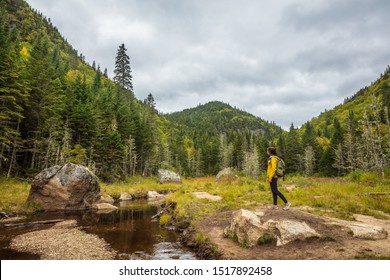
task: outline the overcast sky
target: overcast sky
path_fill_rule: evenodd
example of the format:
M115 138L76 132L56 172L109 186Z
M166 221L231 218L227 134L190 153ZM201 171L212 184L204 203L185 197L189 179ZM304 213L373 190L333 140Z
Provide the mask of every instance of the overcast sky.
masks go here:
M116 53L119 45L124 43L130 57L135 95L140 99L145 99L150 92L154 95L159 112L174 112L216 100L222 101L279 125L287 130L291 123L298 127L327 109L331 109L376 79L390 63L390 0L226 0L97 0L26 0L29 4L49 18L67 40L91 63L95 60L102 70L106 67L112 78Z

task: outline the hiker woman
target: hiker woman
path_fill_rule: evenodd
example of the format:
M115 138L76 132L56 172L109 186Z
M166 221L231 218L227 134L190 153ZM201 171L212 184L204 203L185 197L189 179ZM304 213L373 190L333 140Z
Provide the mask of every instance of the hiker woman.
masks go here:
M276 148L272 147L268 147L267 150L267 155L270 157L268 158L267 177L266 182L270 184L271 189L273 197L273 205L268 207L268 209L270 209L274 210L278 209L277 202L278 195L284 202L286 204L283 206L283 210L287 210L289 209L291 205L280 191L278 190L277 183L278 178L276 174L277 164L279 159L277 156L276 152Z

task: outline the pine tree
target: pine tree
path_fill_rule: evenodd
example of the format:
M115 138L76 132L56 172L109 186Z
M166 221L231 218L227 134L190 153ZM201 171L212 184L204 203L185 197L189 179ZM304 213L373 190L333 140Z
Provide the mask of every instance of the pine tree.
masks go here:
M292 123L291 125L286 140L286 145L284 153L284 160L288 166L288 172L298 172L303 171L303 150L301 147L299 137L296 129Z
M144 101L145 104L150 108L154 110L155 110L156 104L155 100L152 94L150 92L147 97Z
M344 175L345 165L344 157L344 153L341 142L339 143L335 149L334 152L334 159L333 164L332 166L337 169L337 176L339 176Z
M23 74L24 68L23 58L21 52L19 37L16 29L10 30L2 12L0 10L0 170L8 163L8 168L7 173L9 177L16 162L16 154L19 148L22 144L22 140L20 136L20 123L25 115L23 108L28 97L28 89L26 81Z
M131 71L130 62L129 56L126 53L127 49L126 49L124 44L123 44L119 46L117 53L115 64L114 76L114 80L120 87L124 89L129 90L132 92L134 91L133 88Z
M324 173L324 175L329 176L334 176L338 175L338 171L339 170L334 167L334 165L336 157L335 151L339 151L339 146L343 141L343 131L339 122L338 118L334 118L333 125L334 131L329 145L324 152L321 158L320 163L320 171Z
M310 156L314 157L309 161L317 162L321 155L322 151L322 150L317 140L317 136L315 131L310 122L307 122L304 126L305 130L302 136L302 147L305 149L305 153L309 151ZM304 157L305 165L306 174L307 172L307 166L306 166L308 158L306 153ZM316 165L312 165L314 169L310 171L310 175L316 171Z
M357 156L357 145L356 141L357 141L356 137L353 111L350 111L346 122L346 129L345 133L343 137L343 145L342 147L344 151L344 155L345 159L344 161L345 165L343 168L347 173L354 171L358 168L358 164L360 160Z
M31 152L30 167L40 169L49 165L49 160L56 157L51 157L51 153L55 153L60 144L62 138L61 133L63 130L61 115L64 108L62 85L60 79L54 75L54 70L51 63L52 59L49 47L48 38L42 35L36 41L31 52L31 55L27 65L28 69L26 76L29 81L30 91L30 96L25 111L29 117L23 120L21 124L22 131L29 141L28 148Z

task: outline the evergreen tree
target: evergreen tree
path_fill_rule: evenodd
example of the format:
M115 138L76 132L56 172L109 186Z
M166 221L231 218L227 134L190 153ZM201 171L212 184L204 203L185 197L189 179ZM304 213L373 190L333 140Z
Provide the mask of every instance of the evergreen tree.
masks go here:
M346 129L345 133L343 137L343 145L342 147L344 151L343 156L344 154L345 161L344 159L345 164L343 168L346 172L347 173L349 173L357 169L359 165L358 165L361 160L361 159L357 157L358 152L357 145L356 132L356 128L353 111L350 111L347 120L346 125ZM341 150L340 146L338 149Z
M24 136L28 142L27 146L32 156L28 160L31 168L44 168L50 164L49 159L56 158L51 156L57 149L60 145L61 133L63 129L62 125L61 113L64 108L62 85L60 79L55 76L51 61L52 57L50 52L48 38L43 35L36 40L34 45L27 65L28 71L26 75L29 82L30 94L25 111L29 117L24 119L21 124L21 129Z
M303 171L303 150L301 147L299 137L296 129L293 124L291 124L288 135L287 134L286 141L286 145L284 153L284 159L286 163L286 166L288 166L288 170L286 169L287 172L298 172Z
M100 90L102 85L101 84L101 79L102 81L101 75L102 75L100 70L100 66L99 64L97 71L95 71L95 75L92 87L92 93L96 95L99 91Z
M0 10L0 170L8 167L8 178L16 162L16 153L18 148L22 146L19 128L21 120L25 117L23 108L28 97L28 88L23 74L24 66L23 58L20 51L19 38L16 29L10 30L2 12Z
M334 132L329 145L324 152L320 161L320 171L325 174L323 175L330 176L334 176L338 175L338 168L335 168L334 162L336 157L336 151L340 152L341 151L339 146L343 141L343 132L339 121L338 118L334 118L333 124Z
M306 164L308 164L307 160L310 158L310 161L314 161L308 165L312 165L314 169L310 172L308 173L313 173L317 170L316 165L313 163L316 162L320 159L322 153L322 149L317 140L317 134L314 129L310 122L307 122L304 126L304 132L302 136L302 146L305 151L309 153L304 156L305 162L305 169L307 174L308 172ZM310 157L307 156L310 155Z
M156 104L153 96L150 92L147 97L144 101L145 104L150 108L154 110L155 110Z
M121 44L118 49L115 64L114 76L114 80L121 88L132 91L133 93L133 88L131 71L130 62L129 56L126 53L127 49L126 49L124 44Z

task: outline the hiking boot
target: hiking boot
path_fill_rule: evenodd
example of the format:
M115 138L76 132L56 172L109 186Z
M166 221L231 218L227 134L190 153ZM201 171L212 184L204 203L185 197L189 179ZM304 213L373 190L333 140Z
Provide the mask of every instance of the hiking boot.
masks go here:
M273 210L277 210L280 208L276 205L270 205L272 206L268 206L267 209Z
M287 202L283 207L283 210L288 210L290 208L291 204L292 203Z

